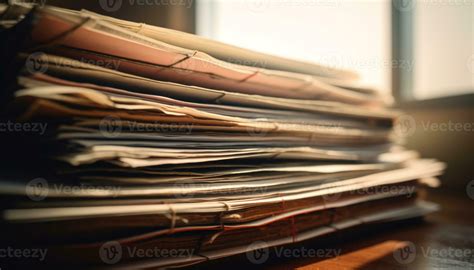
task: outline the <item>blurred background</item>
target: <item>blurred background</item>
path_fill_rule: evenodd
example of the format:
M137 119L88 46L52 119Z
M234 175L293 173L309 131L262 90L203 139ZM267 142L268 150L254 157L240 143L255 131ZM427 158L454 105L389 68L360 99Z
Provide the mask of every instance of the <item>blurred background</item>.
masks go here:
M435 158L448 163L448 170L442 178L443 187L439 191L465 195L470 185L474 185L474 49L473 37L474 17L474 0L263 0L98 0L94 1L24 0L8 1L11 2L34 2L40 5L47 4L74 9L86 9L109 16L185 31L246 48L277 55L325 64L334 67L351 69L360 73L362 82L375 87L385 94L392 94L395 98L395 106L407 113L399 119L407 139L407 147L418 150L425 158Z

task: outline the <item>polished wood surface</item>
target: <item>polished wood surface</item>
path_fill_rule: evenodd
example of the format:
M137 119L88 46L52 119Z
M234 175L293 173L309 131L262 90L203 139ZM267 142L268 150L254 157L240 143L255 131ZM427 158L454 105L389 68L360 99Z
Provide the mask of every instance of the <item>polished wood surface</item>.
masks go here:
M205 264L204 269L224 269L239 265L240 268L251 269L364 269L474 269L474 201L465 194L447 194L442 191L433 191L426 195L428 200L439 203L443 208L439 211L428 216L423 220L419 220L367 227L360 227L352 230L339 233L320 239L316 239L297 245L288 246L281 250L279 249L261 264L252 263L246 255L242 255L215 261ZM203 268L202 264L197 268Z

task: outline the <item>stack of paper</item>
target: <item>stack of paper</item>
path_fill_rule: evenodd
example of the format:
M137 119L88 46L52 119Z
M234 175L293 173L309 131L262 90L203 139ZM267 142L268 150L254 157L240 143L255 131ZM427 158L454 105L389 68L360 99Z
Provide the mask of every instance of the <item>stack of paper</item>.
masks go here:
M4 47L8 47L4 63L12 63L3 79L13 90L6 114L17 123L47 123L47 132L28 140L40 149L35 153L29 153L40 170L28 169L30 164L21 164L22 173L12 172L2 177L0 193L7 199L2 208L2 229L9 243L24 247L47 248L46 262L53 264L75 263L86 266L103 266L151 268L189 265L257 249L255 241L273 246L296 242L359 225L418 217L436 209L436 205L419 200L417 195L424 184L436 184L434 177L442 172L444 165L436 161L419 159L417 153L403 148L393 126L398 113L387 109L387 100L375 91L357 84L357 75L351 72L257 53L171 30L118 20L84 11L79 12L50 7L2 6L1 22ZM25 140L23 136L15 136L7 143L20 148ZM24 234L25 230L35 231L34 235ZM241 65L235 63L266 63Z

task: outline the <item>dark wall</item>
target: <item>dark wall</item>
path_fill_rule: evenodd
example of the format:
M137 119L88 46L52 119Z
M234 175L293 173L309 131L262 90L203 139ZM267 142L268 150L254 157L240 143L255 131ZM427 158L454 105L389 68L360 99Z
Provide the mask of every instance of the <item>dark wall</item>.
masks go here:
M428 101L424 102L418 102L402 107L408 116L413 117L415 124L415 129L412 135L408 134L407 141L407 147L418 150L424 158L435 158L447 163L447 169L445 175L441 176L442 184L442 189L448 192L455 192L464 195L466 194L466 185L472 180L474 180L474 100L473 96L460 96L452 99L448 98L437 100L433 102Z

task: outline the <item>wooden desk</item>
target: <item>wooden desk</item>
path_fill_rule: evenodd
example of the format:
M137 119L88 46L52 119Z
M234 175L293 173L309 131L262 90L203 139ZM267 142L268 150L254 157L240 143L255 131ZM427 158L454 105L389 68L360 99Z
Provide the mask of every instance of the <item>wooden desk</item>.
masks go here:
M245 255L241 255L212 262L197 267L201 269L234 269L235 265L242 269L303 269L307 270L320 269L436 269L474 269L474 201L469 199L466 194L452 195L439 192L428 193L428 200L436 202L442 206L442 210L425 218L426 219L367 228L360 228L319 239L308 241L298 245L293 245L285 248L292 250L325 250L320 254L341 252L339 256L308 256L309 252L304 256L279 256L272 254L265 264L260 265L252 264Z

